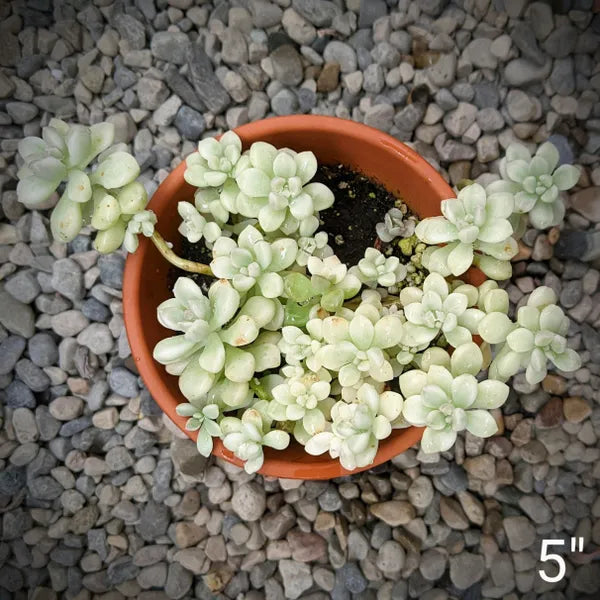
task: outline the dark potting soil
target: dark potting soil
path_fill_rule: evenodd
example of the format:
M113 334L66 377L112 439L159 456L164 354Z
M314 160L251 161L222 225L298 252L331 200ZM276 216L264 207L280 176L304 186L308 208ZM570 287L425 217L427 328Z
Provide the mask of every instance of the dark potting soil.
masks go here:
M390 192L380 183L339 163L338 165L319 165L315 176L312 181L323 183L332 190L335 196L335 201L331 208L320 212L321 224L318 231L326 231L329 235L329 244L340 259L349 267L356 264L363 258L365 249L370 246L374 246L377 240L376 227L377 223L382 222L387 211L399 204L399 199ZM207 264L212 260L211 251L206 248L202 242L192 244L182 237L179 255L186 259ZM206 292L214 279L209 277L184 271L172 266L169 271L169 285L171 289L179 276L190 277ZM379 242L379 246L385 246L388 253L397 254L404 263L408 259L386 244Z
M319 229L329 233L329 244L340 259L349 267L357 264L363 257L366 248L374 245L377 239L376 224L382 222L387 211L394 207L398 199L382 185L364 175L339 164L337 165L320 165L312 181L323 183L332 190L335 196L335 203L328 209L320 212L321 225Z

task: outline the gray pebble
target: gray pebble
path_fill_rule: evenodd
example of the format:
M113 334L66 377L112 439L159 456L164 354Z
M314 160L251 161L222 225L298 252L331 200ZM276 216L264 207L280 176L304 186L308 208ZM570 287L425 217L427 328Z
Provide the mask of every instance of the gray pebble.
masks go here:
M50 334L41 332L34 335L28 342L28 352L32 362L39 367L47 367L56 364L58 361L59 356L57 344L54 339Z

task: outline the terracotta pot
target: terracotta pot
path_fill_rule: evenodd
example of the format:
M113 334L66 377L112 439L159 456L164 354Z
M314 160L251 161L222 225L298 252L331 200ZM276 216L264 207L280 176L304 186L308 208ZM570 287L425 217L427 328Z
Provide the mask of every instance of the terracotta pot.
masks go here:
M342 163L379 181L390 191L399 195L419 217L440 215L440 200L454 196L453 191L433 168L413 150L385 133L358 123L330 117L300 115L267 119L242 126L236 130L246 148L254 141L267 141L278 147L289 147L297 151L312 150L320 163ZM123 287L125 324L133 356L142 377L154 399L179 428L195 440L197 433L184 430L186 419L176 415L175 406L185 400L178 388L177 378L166 373L164 367L152 359L152 350L158 341L173 334L158 324L156 314L157 305L172 295L166 283L170 265L161 256L149 240L140 236L139 250L127 257ZM279 451L265 448L265 460L260 474L276 477L308 479L326 479L350 474L327 454L315 457L309 455L294 441L287 450ZM184 181L185 160L159 186L149 205L158 217L158 228L165 239L177 244L180 237L177 231L180 220L176 210L178 201L193 199L194 189ZM381 442L373 466L383 463L414 445L422 436L422 428L411 428L393 431L391 436ZM215 438L213 454L241 467L241 462L225 449L221 441ZM482 282L481 273L473 272L466 278L473 283Z

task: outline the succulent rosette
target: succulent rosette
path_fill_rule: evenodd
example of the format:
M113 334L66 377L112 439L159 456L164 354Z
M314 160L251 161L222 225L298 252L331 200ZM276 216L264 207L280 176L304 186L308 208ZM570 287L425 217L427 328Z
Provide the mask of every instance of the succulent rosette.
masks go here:
M485 438L495 434L499 428L488 410L500 407L506 401L509 391L508 386L500 381L490 380L478 382L475 376L483 367L483 356L479 348L473 343L469 343L456 349L451 358L449 367L436 364L429 365L428 370L411 370L402 374L399 379L401 391L405 398L402 413L407 422L413 425L426 427L421 442L422 449L429 453L446 451L455 443L458 433L465 429L474 435Z
M487 190L492 193L509 191L514 194L516 213L527 214L532 225L541 230L558 224L564 219L565 207L559 192L568 190L577 184L580 176L579 168L566 164L558 166L559 154L555 146L548 141L539 147L533 157L525 146L515 143L509 145L504 158L500 162L500 173L503 179L488 186Z
M380 394L371 384L363 383L357 393L356 402L349 404L343 401L338 402L331 408L331 430L316 433L306 442L305 449L309 454L318 455L328 452L332 458L339 458L342 466L349 471L372 463L378 448L379 441L389 436L392 430L393 424L401 415L404 400L401 395L392 391L387 391Z
M400 292L400 300L402 304L406 321L403 327L402 344L409 347L419 347L432 341L441 333L452 346L456 347L472 340L472 333L476 333L476 325L483 318L484 314L476 308L469 308L469 296L460 289L451 292L447 281L437 273L432 273L426 277L422 289L413 287L405 288Z
M238 213L248 217L256 217L265 233L280 230L287 235L300 231L300 236L311 236L318 227L318 211L328 208L333 204L334 198L333 193L322 183L309 183L317 171L317 162L313 152L303 152L297 153L289 149L277 149L266 142L254 142L248 153L250 166L242 171L236 178L241 194L237 200Z
M198 187L212 187L217 188L223 186L229 178L234 178L236 173L236 167L242 155L242 144L238 135L232 130L222 135L219 140L211 137L203 139L198 143L197 152L190 154L186 159L186 169L184 173L185 180L192 185Z
M393 287L405 279L407 275L407 267L401 263L398 257L394 256L387 257L377 249L373 248L367 248L363 257L356 266L351 268L350 273L355 275L364 284L370 287L374 287L379 286L387 288Z
M488 196L484 188L478 184L472 184L463 188L458 194L457 198L443 200L441 205L442 216L423 219L416 227L415 232L418 238L427 244L446 244L439 248L428 248L423 256L423 264L428 269L439 273L445 277L451 275L458 276L464 273L474 262L490 277L499 279L508 278L511 272L509 260L517 253L517 243L512 237L513 229L509 220L514 208L514 197L509 191L499 191Z
M377 223L376 228L377 236L384 242L388 243L399 237L404 238L408 238L413 235L416 225L416 219L411 216L406 218L404 213L399 208L395 207L385 213L383 222Z
M188 417L185 428L189 431L197 431L197 449L202 456L208 457L213 449L213 437L221 437L221 428L218 422L221 412L219 405L215 403L207 403L196 399L194 402L177 404L176 411L179 416Z
M213 247L213 260L210 265L215 276L230 280L234 288L243 293L250 291L256 284L265 298L275 298L282 295L284 282L279 272L284 270L294 263L297 252L297 242L290 238L281 238L271 243L265 241L263 236L254 226L248 226L239 234L237 242L233 238L221 237L216 240Z
M246 409L240 419L228 416L223 418L220 423L223 436L223 445L237 457L245 462L244 466L246 473L254 473L262 467L264 460L263 446L281 450L289 445L290 437L288 433L277 429L270 429L272 421L266 414L266 407L261 407L259 402L253 408Z
M570 322L560 307L556 306L557 296L551 288L542 286L532 292L525 306L520 307L517 313L517 322L513 323L508 317L499 312L489 314L479 323L479 332L482 338L491 343L505 342L490 366L490 377L504 381L524 368L527 381L532 384L541 382L547 374L547 364L549 360L561 371L575 371L581 366L581 359L575 350L568 348L566 338Z
M310 282L312 287L313 292L321 296L320 304L326 310L333 312L342 306L344 300L351 298L357 294L361 287L361 283L357 276L353 273L349 272L345 264L341 262L337 256L333 255L322 259L312 256L308 259L307 266L311 276Z
M389 316L371 318L356 312L349 320L339 316L328 317L323 320L322 335L326 342L316 353L316 361L328 370L336 371L341 386L354 386L361 378L369 376L379 382L390 381L393 377L393 369L385 350L399 343L402 333L397 317Z

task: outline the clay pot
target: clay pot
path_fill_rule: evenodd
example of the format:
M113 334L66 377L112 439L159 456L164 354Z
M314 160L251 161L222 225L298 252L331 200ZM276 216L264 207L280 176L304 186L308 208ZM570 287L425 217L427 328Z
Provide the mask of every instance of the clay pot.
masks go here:
M440 215L440 200L454 196L453 191L433 168L413 150L385 133L358 123L330 117L298 115L266 119L239 127L236 131L246 148L255 141L267 141L278 147L289 147L297 151L312 150L320 163L341 163L379 181L390 191L399 195L419 217ZM156 307L172 295L167 284L167 274L171 265L164 260L149 240L140 236L139 250L127 257L124 279L123 294L125 323L132 354L141 375L152 396L172 421L191 438L195 440L197 433L184 430L186 419L178 416L175 410L177 404L185 400L178 388L176 377L167 374L163 366L152 359L152 350L158 341L172 334L157 323ZM292 442L286 450L278 451L267 448L261 474L274 477L308 479L327 479L350 474L327 454L316 457L308 455L298 443ZM158 187L148 207L158 216L158 229L165 239L177 245L181 238L177 231L180 219L177 213L177 203L182 200L193 201L194 189L184 181L185 160ZM423 428L410 427L406 429L394 430L390 437L380 442L374 463L367 468L380 464L403 452L421 439ZM241 467L242 463L225 449L221 441L215 438L213 454ZM471 274L469 280L474 283L481 282Z

